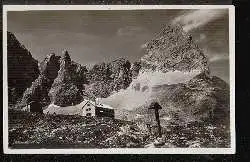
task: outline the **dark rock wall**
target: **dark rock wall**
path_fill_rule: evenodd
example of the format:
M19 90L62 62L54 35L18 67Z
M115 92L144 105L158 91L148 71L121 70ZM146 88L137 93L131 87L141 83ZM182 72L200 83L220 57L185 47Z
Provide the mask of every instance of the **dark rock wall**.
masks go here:
M11 104L15 104L18 99L20 99L23 93L32 83L38 76L39 74L38 61L33 58L31 54L17 39L13 33L9 32L7 34L7 53L8 79L8 83L9 103Z

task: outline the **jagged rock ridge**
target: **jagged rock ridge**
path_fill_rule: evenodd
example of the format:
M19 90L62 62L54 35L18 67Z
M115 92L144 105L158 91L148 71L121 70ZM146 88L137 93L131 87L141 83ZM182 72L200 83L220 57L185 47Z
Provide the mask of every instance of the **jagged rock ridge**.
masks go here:
M85 67L71 60L69 53L65 50L61 56L56 56L54 53L47 55L45 59L40 64L40 74L36 80L32 84L24 93L21 101L18 105L18 107L24 106L31 101L36 101L43 102L44 106L50 104L48 103L53 103L60 106L68 106L74 104L80 103L84 97L90 98L93 97L108 97L111 93L128 87L132 80L130 68L131 66L129 61L125 59L121 58L113 61L109 63L104 63L96 64L93 68L89 70Z
M86 93L94 95L96 97L107 97L113 92L117 91L121 89L126 89L130 84L132 80L132 74L130 69L131 67L131 63L127 60L123 58L119 58L119 59L113 61L109 63L102 63L94 65L92 69L89 70L88 75L88 83L89 83L86 87Z
M73 103L81 102L82 98L82 91L85 87L82 85L86 83L86 75L87 69L83 66L72 61L67 51L65 51L62 56L56 56L54 53L47 55L45 59L40 64L40 71L41 73L37 79L32 83L31 87L26 90L23 95L22 102L17 106L23 106L32 101L36 101L43 102L44 106L52 102L61 106L65 106L70 105Z

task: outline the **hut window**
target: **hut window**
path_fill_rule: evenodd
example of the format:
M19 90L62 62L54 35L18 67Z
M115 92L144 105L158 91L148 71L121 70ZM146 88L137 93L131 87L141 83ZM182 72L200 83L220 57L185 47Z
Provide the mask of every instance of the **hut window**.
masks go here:
M91 116L91 113L87 113L86 116Z
M87 105L88 106L90 106L89 102Z
M86 111L90 111L91 109L92 108L87 108Z

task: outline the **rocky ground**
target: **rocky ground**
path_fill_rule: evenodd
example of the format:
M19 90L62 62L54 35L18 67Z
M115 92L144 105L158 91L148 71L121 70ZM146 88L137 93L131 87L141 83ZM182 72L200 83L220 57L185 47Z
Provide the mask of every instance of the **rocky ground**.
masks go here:
M210 125L207 123L190 123L182 126L172 123L163 128L163 138L157 138L157 132L155 127L152 128L151 133L143 123L136 123L108 118L101 118L59 115L51 115L39 114L9 110L9 146L12 148L137 148L160 147L166 148L169 147L229 147L229 133L227 128L223 125L215 126Z

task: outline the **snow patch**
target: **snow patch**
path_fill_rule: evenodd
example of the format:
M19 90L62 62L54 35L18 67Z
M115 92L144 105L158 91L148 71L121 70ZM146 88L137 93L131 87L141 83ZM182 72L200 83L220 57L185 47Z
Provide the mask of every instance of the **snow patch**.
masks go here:
M188 81L200 73L200 70L194 70L190 72L172 71L164 73L159 71L154 71L140 72L137 78L132 81L130 85L126 90L122 89L118 92L114 94L113 94L107 98L101 98L99 99L100 101L118 109L122 109L133 110L133 109L150 103L150 102L155 99L151 96L152 92L152 88L155 86L168 84L169 85L173 84L184 83ZM147 90L143 90L142 91L143 87L147 87Z

